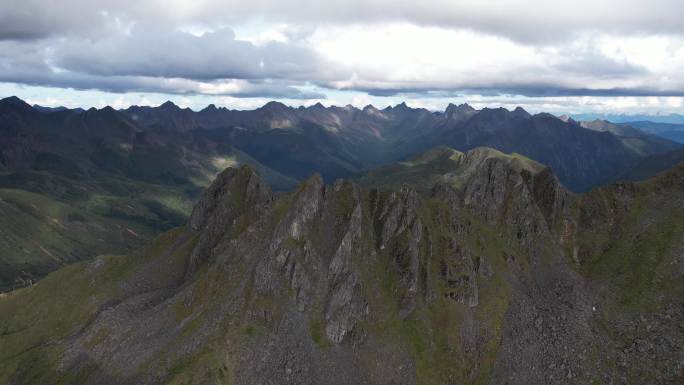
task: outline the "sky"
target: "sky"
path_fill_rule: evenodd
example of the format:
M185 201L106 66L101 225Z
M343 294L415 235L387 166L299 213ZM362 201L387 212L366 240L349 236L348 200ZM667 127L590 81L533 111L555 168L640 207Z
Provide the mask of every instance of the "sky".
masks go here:
M327 0L191 0L24 0L0 2L0 97L15 95L33 103L49 106L124 108L131 105L158 105L167 100L198 110L209 104L237 109L254 109L273 99L294 106L315 104L364 106L370 104L380 107L406 102L409 106L440 110L450 103L469 103L477 108L499 106L511 109L519 105L531 112L618 114L684 114L684 1L678 0L421 0Z

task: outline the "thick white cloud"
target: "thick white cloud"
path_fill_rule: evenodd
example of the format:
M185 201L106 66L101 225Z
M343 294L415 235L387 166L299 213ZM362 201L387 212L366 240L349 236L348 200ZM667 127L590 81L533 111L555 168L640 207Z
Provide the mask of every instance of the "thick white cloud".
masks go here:
M380 26L357 25L353 26L321 28L311 36L312 45L326 58L349 68L354 74L349 78L327 83L331 87L346 89L359 89L378 94L430 91L464 91L484 93L505 93L535 96L544 95L684 95L684 46L682 40L648 36L620 39L612 35L581 34L571 41L553 46L530 46L497 36L486 35L466 30L452 30L434 27L421 27L408 24L388 24ZM643 47L648 47L645 58L640 53ZM668 43L653 45L654 39Z

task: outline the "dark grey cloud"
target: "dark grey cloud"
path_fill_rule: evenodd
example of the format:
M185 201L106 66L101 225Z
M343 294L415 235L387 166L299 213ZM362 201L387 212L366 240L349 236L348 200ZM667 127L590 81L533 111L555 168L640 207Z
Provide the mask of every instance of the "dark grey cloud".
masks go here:
M122 93L129 92L154 92L174 94L207 94L240 97L259 97L305 99L321 99L326 97L321 92L304 91L297 87L304 85L310 76L322 78L331 75L332 65L326 65L307 47L274 42L258 46L246 41L236 40L233 31L226 29L198 36L176 30L132 28L128 31L87 39L79 37L42 39L38 41L0 41L0 81L31 85Z
M4 53L0 58L0 82L10 82L28 85L67 88L79 90L97 90L116 93L137 92L150 92L191 95L198 94L226 95L237 97L257 97L307 99L322 99L326 96L318 92L304 91L296 87L297 83L288 80L268 79L241 80L225 79L207 79L200 81L178 77L166 77L122 74L114 73L108 74L80 72L65 68L57 69L51 65L49 55L53 50L50 43L40 46L23 44L14 42L0 43L0 51Z
M187 82L183 79L163 79L159 78L122 76L104 77L72 73L62 73L58 74L49 72L33 73L26 71L15 71L17 72L0 74L0 82L9 82L35 86L55 87L78 90L96 90L114 93L145 92L182 95L195 95L206 94L220 96L228 96L246 98L260 97L265 98L314 99L326 99L325 93L306 91L291 86L274 83L247 83L234 90L220 90L220 84L215 84L219 88L215 91L209 91L191 82Z
M576 0L572 1L540 0L459 1L447 0L410 1L406 0L337 0L321 1L299 0L197 0L192 2L177 0L118 1L92 0L22 0L18 1L4 1L0 6L0 39L34 38L68 34L93 35L99 29L132 22L162 26L197 24L213 26L232 25L252 19L264 20L268 22L287 22L304 25L363 23L379 23L391 21L404 21L416 24L452 28L467 28L530 43L546 43L570 37L581 31L592 31L623 34L684 34L684 23L680 22L684 10L684 3L680 0Z
M646 87L642 88L566 88L551 84L532 84L510 85L501 84L491 87L450 87L442 88L438 87L410 88L397 87L393 88L361 88L354 89L374 96L385 97L402 95L414 98L459 97L471 95L488 96L516 95L530 97L560 97L565 96L570 97L581 96L616 97L628 97L632 96L639 97L651 96L670 97L684 97L684 89L659 89Z
M58 35L73 34L90 35L104 31L120 16L128 18L123 10L135 5L127 0L122 0L119 6L122 12L116 12L120 15L106 12L112 8L104 1L97 0L91 1L82 1L66 0L62 1L42 0L27 0L15 1L10 0L0 2L0 40L32 40L50 37Z
M269 42L263 45L256 45L246 41L236 40L235 35L230 29L223 29L198 36L176 30L136 27L128 33L113 34L97 40L74 38L54 46L53 64L71 71L102 76L141 76L203 80L228 79L262 79L266 78L299 80L337 78L343 74L335 73L333 65L325 62L309 47L293 43Z

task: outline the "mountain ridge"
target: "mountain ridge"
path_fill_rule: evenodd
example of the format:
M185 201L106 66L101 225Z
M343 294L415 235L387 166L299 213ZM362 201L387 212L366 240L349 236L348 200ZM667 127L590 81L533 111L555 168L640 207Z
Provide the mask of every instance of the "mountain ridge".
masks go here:
M80 110L60 109L49 111L33 108L16 97L0 100L0 188L26 191L21 201L41 205L37 193L56 205L63 205L105 226L116 223L139 234L143 240L179 224L187 218L194 202L217 173L227 166L245 164L255 167L275 190L288 190L314 173L319 172L326 184L337 179L355 177L373 169L409 159L436 146L445 145L462 152L478 147L493 147L505 153L516 153L550 167L563 185L574 191L588 189L622 177L633 178L629 173L635 167L641 167L637 177L647 177L673 164L664 154L673 145L645 136L627 138L583 128L575 121L565 122L548 114L529 115L525 110L490 109L476 110L468 105L449 105L442 114L400 105L379 109L314 105L308 108L293 108L274 102L252 111L232 111L225 108L206 108L197 112L167 103L159 107L131 107L122 111L111 108ZM55 267L52 255L59 250L89 259L98 248L65 241L66 244L42 245L48 252L39 251L45 260L11 268L21 282L33 281ZM113 242L112 251L121 252L141 241L123 231L125 243ZM13 246L4 258L20 262L23 252ZM35 244L28 233L16 232L18 243ZM8 289L16 284L8 275L0 285ZM657 161L649 160L646 168L639 164L642 159L662 159ZM20 216L30 212L11 209Z
M419 383L590 383L595 382L674 383L680 371L674 352L681 351L682 334L675 333L682 309L676 306L683 269L675 258L683 240L684 164L647 182L610 185L580 196L567 192L544 167L532 174L491 150L473 150L473 167L463 164L453 171L469 169L467 184L441 182L423 192L408 185L389 189L362 187L343 179L328 185L316 174L288 194L274 194L250 167L227 168L203 194L187 224L158 237L152 244L125 257L105 256L60 270L34 285L0 297L0 340L6 348L0 352L0 379L14 385L56 377L83 384L148 383L204 383L208 381L247 384L269 381L276 384ZM607 247L628 236L638 253ZM638 270L626 275L614 265L629 257ZM450 153L442 148L422 158L429 164ZM43 308L56 315L68 307L70 316L35 317ZM634 233L660 234L657 246ZM654 220L665 206L671 215ZM659 260L650 253L661 249Z
M446 145L462 150L480 146L494 147L504 152L518 152L552 167L566 185L575 190L583 191L594 186L611 181L623 174L641 157L674 150L678 145L663 139L642 135L632 138L619 137L614 129L612 133L623 142L622 147L606 138L577 130L570 136L562 133L583 125L573 121L564 122L549 114L529 114L520 107L510 111L503 109L488 109L476 110L466 104L459 106L451 104L442 113L436 114L423 109L410 108L404 104L379 110L371 105L362 109L352 108L314 106L307 108L292 108L279 103L277 109L268 104L253 111L222 110L211 119L203 118L200 113L187 112L188 116L195 114L196 120L187 127L220 128L225 129L232 126L250 128L257 131L274 128L285 129L313 124L326 132L327 140L335 144L333 152L342 147L348 148L335 156L345 160L327 181L359 172L359 168L371 168L400 160L438 145ZM566 151L562 148L571 142L579 150L590 147L592 141L600 142L603 148L613 148L617 152L593 161L600 169L587 168L579 173L573 169L586 167L580 163L570 164L573 160L571 154L563 155L562 161L557 157ZM565 136L568 140L562 140L553 151L542 151L537 141L552 143L560 136ZM270 110L271 123L262 121L258 111ZM503 129L502 125L520 127L514 136ZM552 135L539 130L539 126L557 127ZM595 157L599 150L593 149L581 157ZM521 142L520 137L530 139L532 143ZM314 135L305 130L301 132L305 136ZM508 142L502 142L500 137L506 137ZM579 139L584 137L583 142L575 144ZM308 169L305 174L318 170ZM254 143L242 145L254 147ZM263 156L260 161L269 162ZM469 123L474 117L478 121ZM243 138L248 141L259 140Z

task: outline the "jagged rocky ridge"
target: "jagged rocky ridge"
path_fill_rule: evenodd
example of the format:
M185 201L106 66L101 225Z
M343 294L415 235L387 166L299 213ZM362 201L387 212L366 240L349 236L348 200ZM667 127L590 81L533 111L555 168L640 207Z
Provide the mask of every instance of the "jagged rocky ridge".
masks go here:
M197 112L167 102L158 107L68 109L32 107L17 97L0 99L0 199L6 199L0 206L6 218L0 217L0 289L1 292L30 283L59 267L76 261L87 260L102 252L126 253L159 233L184 223L201 192L223 168L249 164L275 190L290 190L317 171L328 184L341 177L349 178L369 169L410 158L437 145L447 145L462 151L486 145L507 153L516 152L549 166L564 185L574 191L583 191L619 178L644 179L675 164L682 152L682 145L642 133L635 129L599 121L586 127L571 119L562 120L549 114L530 114L520 108L510 111L502 108L477 110L468 105L449 105L443 113L400 105L379 109L369 105L363 108L314 105L309 107L292 108L273 101L253 111L238 111L212 106ZM41 229L26 233L23 228Z
M166 233L145 248L126 257L105 256L60 270L31 287L0 296L0 383L152 384L157 383L295 384L602 383L676 384L682 371L682 261L677 256L684 250L682 214L683 166L646 184L620 184L577 197L565 190L547 168L523 158L480 148L464 154L439 148L422 159L427 163L447 158L455 163L425 186L407 183L400 187L374 187L367 178L363 186L343 179L327 186L319 175L313 176L292 193L275 194L251 168L226 169L203 195L185 226ZM651 245L641 235L660 233L658 244ZM669 210L667 217L655 215L665 202ZM625 273L623 251L631 268Z

